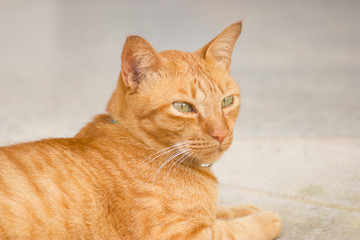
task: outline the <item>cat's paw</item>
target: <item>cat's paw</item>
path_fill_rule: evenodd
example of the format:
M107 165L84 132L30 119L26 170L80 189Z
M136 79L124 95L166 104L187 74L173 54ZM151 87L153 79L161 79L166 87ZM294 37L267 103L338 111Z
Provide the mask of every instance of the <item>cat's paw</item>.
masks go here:
M282 227L281 220L278 214L275 213L270 211L262 211L254 215L254 218L258 224L259 224L261 229L264 234L265 239L270 240L277 238L280 235Z
M251 205L234 205L236 206L228 207L218 206L216 212L216 218L219 219L230 219L239 218L251 215L259 212L260 210L257 208Z
M236 205L230 208L232 210L234 218L243 217L251 215L259 212L260 210L260 209L252 205L247 204L245 205Z

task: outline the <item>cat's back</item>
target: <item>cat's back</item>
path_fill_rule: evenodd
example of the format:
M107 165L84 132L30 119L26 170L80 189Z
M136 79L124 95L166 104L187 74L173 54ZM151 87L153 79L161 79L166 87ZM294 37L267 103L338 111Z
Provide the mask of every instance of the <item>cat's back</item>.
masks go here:
M28 180L35 179L39 185L48 178L56 182L60 182L66 180L66 177L71 175L75 177L78 174L84 175L83 171L78 171L84 168L85 161L83 161L81 150L75 145L80 145L72 139L48 139L40 141L25 143L1 147L0 148L0 184L6 182L10 176L14 177L13 183L16 183L16 180ZM13 187L13 184L9 184L9 187ZM0 188L0 191L5 189L7 188Z
M78 232L84 233L84 228L90 224L88 218L94 206L95 201L92 197L96 187L96 183L92 181L94 173L81 156L80 150L76 147L70 147L74 144L71 139L51 139L37 142L27 143L4 147L0 147L0 237L22 236L24 239L42 236L54 236L72 229L74 238Z

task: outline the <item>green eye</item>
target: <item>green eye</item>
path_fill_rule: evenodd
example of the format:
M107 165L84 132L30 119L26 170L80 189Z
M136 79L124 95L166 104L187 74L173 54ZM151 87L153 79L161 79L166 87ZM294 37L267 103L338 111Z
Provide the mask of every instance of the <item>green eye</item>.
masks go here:
M193 112L194 110L192 106L188 103L182 102L174 102L173 104L174 108L178 110L180 112L184 113L189 112Z
M229 96L225 98L224 98L221 103L222 108L228 107L229 106L233 103L234 99L234 98L233 96Z

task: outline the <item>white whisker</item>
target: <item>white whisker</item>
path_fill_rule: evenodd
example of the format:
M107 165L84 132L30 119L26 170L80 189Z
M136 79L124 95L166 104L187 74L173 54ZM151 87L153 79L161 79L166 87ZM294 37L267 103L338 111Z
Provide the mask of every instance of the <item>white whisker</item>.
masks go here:
M166 175L165 179L165 181L167 177L171 170L177 163L181 164L184 160L191 156L192 153L190 149L187 149L190 151L183 152L183 156L182 156L172 164L172 165L168 171ZM190 154L187 153L191 152L190 153ZM174 169L175 170L177 167ZM178 164L177 166L179 166Z
M174 154L169 158L165 160L165 161L160 167L155 174L153 178L153 184L155 180L157 175L163 167L173 159L180 155L185 153L191 150L187 149L184 149L186 150L181 150L178 152L177 152Z
M144 160L144 165L141 166L144 167L146 166L158 158L164 155L183 147L186 146L187 142L182 142L163 149L155 153L148 157ZM146 161L150 159L152 160L148 161ZM155 158L152 158L153 157Z
M183 158L179 161L177 165L174 169L174 173L175 171L182 163L186 158L187 160L187 157L191 157L192 153L190 150L190 155L185 155L185 158Z

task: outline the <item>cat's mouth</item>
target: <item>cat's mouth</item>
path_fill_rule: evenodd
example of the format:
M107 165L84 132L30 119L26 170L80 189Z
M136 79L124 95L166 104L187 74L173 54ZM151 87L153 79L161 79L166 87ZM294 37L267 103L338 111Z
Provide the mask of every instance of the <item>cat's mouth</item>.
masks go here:
M231 143L231 139L230 141L226 141L222 143L212 143L207 141L195 139L196 140L192 140L188 141L187 145L193 152L198 153L204 155L210 155L222 153L227 150L230 147Z
M186 158L191 159L191 162L196 162L202 164L211 164L217 161L224 152L228 149L232 142L228 140L221 143L204 139L191 139L180 143L178 143L161 151L165 153L168 152L174 156L183 156L182 159Z

